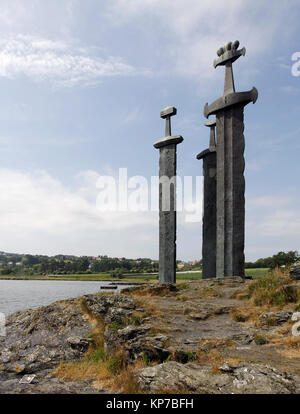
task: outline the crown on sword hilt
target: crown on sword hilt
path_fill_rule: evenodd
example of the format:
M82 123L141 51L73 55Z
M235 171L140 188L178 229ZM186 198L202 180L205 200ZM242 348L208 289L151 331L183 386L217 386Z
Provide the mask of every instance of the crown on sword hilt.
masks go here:
M241 56L245 56L246 52L246 50L244 46L243 48L238 50L239 44L240 44L238 40L237 40L233 42L228 42L223 46L225 47L220 47L217 52L217 54L219 58L214 60L213 64L215 68L218 66L222 65L226 65L226 63L233 62L239 58Z

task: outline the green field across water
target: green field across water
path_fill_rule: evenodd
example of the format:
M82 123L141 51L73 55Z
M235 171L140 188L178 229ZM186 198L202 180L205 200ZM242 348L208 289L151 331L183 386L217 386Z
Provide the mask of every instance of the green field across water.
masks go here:
M98 273L94 274L80 274L58 275L47 275L43 276L39 275L28 275L24 276L20 275L17 276L13 275L1 275L0 279L21 280L62 280L95 281L117 281L121 280L123 282L156 282L158 278L158 274L148 274L144 273L134 274L124 274L122 279L113 278L110 274L106 273ZM189 273L177 272L177 280L197 280L202 278L202 271ZM265 268L258 268L254 269L246 269L245 272L247 276L251 276L254 278L258 278L267 275L269 269Z

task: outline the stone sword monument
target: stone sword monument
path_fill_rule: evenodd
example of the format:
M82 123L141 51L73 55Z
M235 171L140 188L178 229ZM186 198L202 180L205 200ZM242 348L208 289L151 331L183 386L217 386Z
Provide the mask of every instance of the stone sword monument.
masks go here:
M214 120L204 124L210 128L210 137L209 148L197 155L198 160L203 160L204 191L203 196L203 212L202 235L202 279L212 278L216 278L216 144L215 131L216 121Z
M159 169L159 177L160 181L159 186L159 283L164 284L171 284L176 283L176 160L177 145L183 141L182 136L171 136L171 116L175 116L178 110L174 107L168 107L160 112L161 118L166 119L165 137L155 143L154 147L160 150Z
M245 165L244 154L244 107L251 102L255 103L258 96L257 89L253 87L251 91L241 92L236 92L231 64L246 53L245 48L239 49L239 42L228 43L217 51L218 58L214 62L214 67L225 66L225 80L223 96L218 99L211 104L204 107L204 115L207 119L212 114L216 114L217 160L216 237L216 277L220 278L228 276L244 276L244 260L245 208L245 190L244 169Z

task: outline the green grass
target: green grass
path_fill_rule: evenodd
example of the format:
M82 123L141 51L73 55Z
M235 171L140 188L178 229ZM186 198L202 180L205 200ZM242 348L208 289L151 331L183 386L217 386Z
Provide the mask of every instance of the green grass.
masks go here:
M245 269L245 273L247 276L251 276L255 279L263 277L268 275L269 268L255 268L253 269Z
M78 274L56 275L48 275L44 276L38 275L1 275L0 279L9 279L14 280L18 279L25 280L64 280L77 281L75 280L84 281L114 281L118 280L111 277L110 273L98 273L94 274ZM157 281L158 277L158 274L137 273L135 274L124 274L121 281L126 282L148 282L152 283ZM201 279L202 275L201 271L194 273L185 273L177 272L177 280L197 280ZM268 274L268 269L264 268L259 268L255 269L246 269L245 271L246 275L251 275L255 279L263 277Z
M78 274L56 275L48 275L44 276L40 275L2 275L1 274L0 279L4 279L19 280L17 279L26 280L69 280L92 281L102 281L106 280L111 281L113 280L109 274L105 273L99 273L97 274Z

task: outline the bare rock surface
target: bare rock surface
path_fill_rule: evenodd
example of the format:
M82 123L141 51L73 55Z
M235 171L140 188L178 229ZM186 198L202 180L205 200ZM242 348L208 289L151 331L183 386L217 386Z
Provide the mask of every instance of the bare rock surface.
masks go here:
M87 338L88 334L91 330L91 325L87 318L81 311L79 305L78 300L69 300L55 303L51 305L32 310L19 311L7 317L6 326L6 336L1 338L0 347L0 361L3 372L22 374L36 373L42 369L48 368L63 360L73 360L78 359L87 348L89 341Z
M300 261L298 261L291 266L290 271L290 278L293 280L300 280Z
M137 375L139 383L142 389L153 393L165 390L173 390L178 389L200 393L221 394L288 394L296 392L298 386L295 378L288 374L268 366L257 364L241 363L236 366L231 366L227 364L219 368L221 373L217 375L213 372L211 366L195 363L182 364L172 361L166 363L140 370Z

